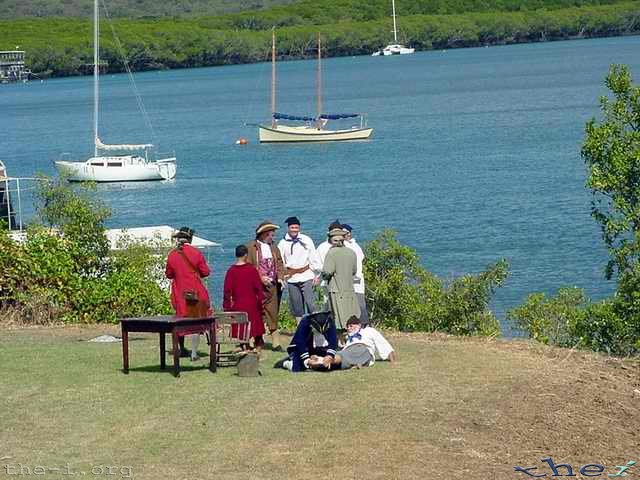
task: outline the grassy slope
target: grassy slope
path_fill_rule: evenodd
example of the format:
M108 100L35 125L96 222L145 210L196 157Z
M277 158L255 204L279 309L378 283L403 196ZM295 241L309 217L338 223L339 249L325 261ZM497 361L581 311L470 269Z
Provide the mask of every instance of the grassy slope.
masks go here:
M92 465L132 466L135 478L249 478L253 479L344 478L428 478L432 479L513 478L513 465L532 465L546 455L575 464L599 462L609 466L623 464L638 452L639 407L640 364L516 342L500 342L418 335L390 336L402 359L395 367L382 362L369 369L348 372L293 374L268 367L279 355L268 352L260 379L240 379L228 367L213 375L205 370L190 371L190 361L179 380L157 369L157 337L140 334L130 343L132 373L122 375L120 344L91 344L80 341L108 331L108 327L2 331L0 343L0 396L3 400L2 456L1 464L63 467L68 463L74 471L90 471Z

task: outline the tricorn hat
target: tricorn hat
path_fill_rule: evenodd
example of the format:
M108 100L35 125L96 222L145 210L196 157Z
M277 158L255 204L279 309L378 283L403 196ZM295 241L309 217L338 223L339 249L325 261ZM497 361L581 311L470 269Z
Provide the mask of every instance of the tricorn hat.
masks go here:
M327 231L330 231L337 228L342 228L342 225L338 218L336 220L330 223L327 228Z
M347 232L342 228L334 228L328 232L328 236L333 239L344 240L344 238Z
M195 233L195 230L185 226L183 226L177 231L173 233L173 237L176 238L183 238L188 240L191 241Z
M264 221L258 225L255 231L257 236L265 232L279 229L279 226L268 220Z

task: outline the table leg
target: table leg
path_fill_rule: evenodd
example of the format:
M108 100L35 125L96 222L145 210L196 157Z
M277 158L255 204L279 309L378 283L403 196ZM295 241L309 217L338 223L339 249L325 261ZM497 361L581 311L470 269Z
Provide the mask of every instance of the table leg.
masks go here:
M128 374L129 372L129 363L128 340L128 330L124 327L122 327L122 341L123 363L123 373Z
M166 366L166 362L165 358L166 352L165 333L164 332L160 333L159 332L160 350L160 366L162 370L165 370Z
M209 327L210 347L210 363L209 368L212 373L215 373L217 368L217 359L216 336L216 324L215 320L210 323Z
M180 373L179 360L180 356L180 352L178 334L174 331L172 331L173 354L173 358L174 376L179 378Z

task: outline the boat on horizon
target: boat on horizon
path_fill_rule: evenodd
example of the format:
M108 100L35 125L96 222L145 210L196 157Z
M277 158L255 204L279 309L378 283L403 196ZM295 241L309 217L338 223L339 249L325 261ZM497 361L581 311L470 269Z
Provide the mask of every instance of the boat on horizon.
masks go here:
M317 113L316 117L292 115L276 112L276 59L275 30L272 30L272 69L271 92L271 125L258 125L259 143L312 142L364 140L371 136L373 129L366 125L366 118L364 114L354 113L326 114L322 112L322 78L321 61L322 55L320 34L318 34L317 107ZM325 128L329 121L346 119L359 118L361 124L345 129L338 129L334 130ZM304 125L288 125L280 123L281 120L304 122Z
M370 56L386 56L397 55L412 54L415 52L415 48L407 47L398 43L397 32L396 16L395 5L395 0L392 0L392 13L393 23L394 43L388 45L384 48L375 52Z
M155 160L149 158L154 149L154 144L117 144L111 145L105 144L100 140L98 126L99 114L99 19L98 0L94 0L94 62L93 69L94 91L94 110L93 114L94 122L94 155L86 161L71 161L64 158L54 162L59 173L71 181L117 182L163 180L169 180L175 178L176 172L176 159L175 155ZM125 58L125 67L132 80L132 73ZM141 99L136 90L136 96L141 106ZM145 107L141 107L142 113L146 117Z

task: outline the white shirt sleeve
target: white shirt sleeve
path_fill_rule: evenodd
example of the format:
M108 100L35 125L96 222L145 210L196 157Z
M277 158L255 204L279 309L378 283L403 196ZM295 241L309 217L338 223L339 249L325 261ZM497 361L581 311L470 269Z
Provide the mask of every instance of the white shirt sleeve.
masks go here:
M318 247L316 251L317 256L319 264L318 263L320 272L321 271L326 257L326 255L330 247L330 245L326 242L322 242Z
M322 270L322 263L320 259L319 255L315 247L313 240L309 238L310 247L309 248L309 263L311 270L313 270L316 275L320 274Z
M373 327L368 326L364 329L373 341L374 342L375 352L376 358L380 358L382 360L387 360L389 356L394 350L390 343L386 340L382 334Z

